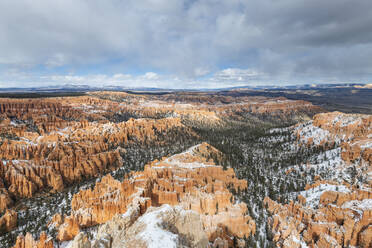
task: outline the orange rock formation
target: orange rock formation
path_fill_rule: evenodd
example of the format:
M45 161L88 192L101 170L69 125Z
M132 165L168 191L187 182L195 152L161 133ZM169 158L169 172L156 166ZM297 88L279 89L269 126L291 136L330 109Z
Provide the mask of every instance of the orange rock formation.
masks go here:
M243 238L255 233L255 222L246 214L247 208L244 203L234 203L234 198L227 188L230 187L242 190L247 189L247 182L236 178L233 169L223 170L222 166L216 166L210 158L214 154L217 159L221 154L216 149L205 143L190 149L186 152L145 165L144 171L132 173L122 183L109 176L104 177L93 189L83 190L74 196L72 202L72 215L65 218L64 222L60 227L58 236L60 240L69 240L78 233L78 229L104 223L111 219L118 213L125 213L129 204L137 197L144 199L140 202L141 214L145 213L149 206L159 206L163 204L179 205L188 210L193 210L199 213L208 238L212 241L219 237L226 239L223 234Z
M267 209L273 216L269 218L274 236L274 240L279 247L302 247L303 243L311 247L372 247L372 210L371 177L367 178L367 184L360 182L361 185L351 185L345 182L341 184L335 182L322 180L306 186L305 190L311 192L315 188L325 184L343 188L343 191L327 190L320 195L318 202L318 207L306 204L306 198L299 194L298 201L282 205L266 197L264 203ZM313 123L307 126L297 125L301 128L296 129L299 140L305 142L309 145L323 145L327 143L341 143L341 158L346 162L345 166L354 163L355 166L364 166L363 173L370 174L372 165L371 155L372 151L372 115L346 114L337 112L314 115Z
M29 233L25 234L27 235L25 236L22 235L17 237L16 243L13 248L52 248L54 247L52 239L47 237L47 235L43 232L40 236L40 237L39 241L35 241L31 234Z
M120 92L90 92L86 96L31 99L0 99L0 213L11 207L21 198L34 196L40 190L48 189L52 192L63 190L66 185L81 181L88 177L95 177L123 165L122 157L125 156L125 148L132 145L161 145L171 143L173 134L182 134L185 139L193 139L198 137L189 126L206 127L224 126L231 121L241 121L248 115L288 120L288 118L305 119L322 110L304 101L294 101L283 98L248 97L233 97L200 93L190 94L186 93L158 95L138 95ZM124 202L122 206L102 201L109 214L102 214L99 206L89 207L89 218L82 214L77 220L73 215L71 220L65 217L65 224L75 227L60 235L60 239L71 239L81 227L103 223L112 217L111 213L124 212L132 194L139 194L147 199L142 207L144 212L150 204L156 206L166 203L175 205L184 202L184 209L192 209L207 215L202 216L204 225L210 236L218 236L213 228L221 223L240 238L248 233L248 229L254 230L253 223L248 217L234 219L228 216L232 213L237 216L246 210L244 204L228 204L231 194L226 190L226 186L245 188L245 183L236 179L233 170L222 171L211 166L191 169L201 174L186 172L181 169L168 168L160 169L154 165L146 167L143 173L136 175L137 179L129 179L119 184L127 184L123 190L121 185L116 189ZM23 237L19 244L32 244L31 239ZM182 181L169 176L176 170ZM74 200L76 210L80 207ZM154 171L160 172L159 178L155 179L158 175ZM201 183L200 190L195 184ZM223 178L231 177L231 182ZM130 119L137 118L152 118L150 119ZM102 188L104 183L107 178L102 180ZM138 191L142 187L145 192ZM93 195L98 194L92 190ZM106 190L111 193L111 188Z
M5 213L0 219L0 234L5 233L3 232L8 232L12 230L16 227L17 227L17 212L7 209Z
M372 233L370 228L372 217L372 195L370 191L365 191L357 190L351 193L345 193L330 191L326 191L321 195L319 203L320 205L318 209L314 209L304 206L304 202L300 203L291 202L284 205L279 204L267 197L264 199L264 204L268 210L272 215L270 222L274 236L274 241L282 247L301 247L301 241L312 247L346 247L350 246L365 247L370 247L372 244Z
M12 205L11 195L17 198L30 197L40 189L49 188L55 191L60 191L67 184L82 180L86 177L92 177L114 169L123 164L121 156L126 151L121 148L135 143L141 145L152 144L163 142L168 133L176 131L187 134L191 137L195 135L176 118L168 118L156 120L145 119L131 120L124 122L116 123L106 122L88 122L84 119L80 122L72 121L64 121L62 125L57 124L52 128L45 125L45 120L40 120L40 114L51 110L51 116L62 116L66 118L72 118L76 114L71 106L67 107L60 104L41 101L31 100L24 102L20 100L11 100L9 103L0 103L1 114L9 116L16 116L22 120L33 120L33 123L39 123L44 128L38 129L43 135L39 136L36 132L25 132L26 125L22 125L24 132L17 132L16 135L22 135L22 139L3 139L0 146L0 151L2 162L0 169L0 196L1 200L0 211ZM11 126L9 121L0 124ZM91 98L84 98L87 102Z

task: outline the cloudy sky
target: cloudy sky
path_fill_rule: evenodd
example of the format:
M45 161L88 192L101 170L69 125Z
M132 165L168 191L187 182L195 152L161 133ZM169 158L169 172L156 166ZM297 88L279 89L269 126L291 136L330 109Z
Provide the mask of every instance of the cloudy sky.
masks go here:
M177 88L218 87L244 85L273 85L315 83L354 82L372 83L372 0L182 0L0 0L0 87L23 87L71 84L165 87Z

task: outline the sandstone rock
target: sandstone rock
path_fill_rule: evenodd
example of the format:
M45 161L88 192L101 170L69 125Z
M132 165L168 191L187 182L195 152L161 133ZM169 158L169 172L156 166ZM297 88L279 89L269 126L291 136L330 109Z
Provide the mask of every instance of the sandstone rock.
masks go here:
M121 247L122 243L126 247L132 247L134 243L144 244L146 248L151 242L164 243L164 245L169 244L177 244L178 246L195 247L206 247L208 244L208 240L200 221L200 217L197 213L190 211L186 211L181 208L175 207L171 207L168 205L164 205L157 208L151 208L132 225L125 232L125 239L118 240L118 237L113 239L113 247ZM157 236L161 234L163 236Z
M365 230L361 232L359 236L360 244L361 247L371 247L372 245L372 225L368 225L368 226Z
M17 227L17 212L16 212L13 210L11 210L7 209L4 215L0 217L0 234L2 234L11 231L15 228Z
M52 239L47 237L47 235L43 232L40 236L40 237L39 241L35 241L30 233L27 233L26 236L21 235L17 237L16 243L13 248L54 248L53 242Z
M92 248L91 242L89 240L86 234L85 234L81 232L77 234L74 239L67 247L68 248ZM96 243L96 247L109 248L110 248L109 244L107 245L103 242L101 242L98 244L102 246L98 246L97 247L98 243Z
M2 212L6 210L8 208L13 204L13 201L10 196L8 192L5 188L0 188L0 212Z
M312 209L293 202L283 205L279 204L267 197L264 199L264 205L273 216L269 219L274 235L274 239L280 247L297 247L301 241L310 245L317 245L317 247L334 247L357 246L363 247L371 241L370 231L367 227L371 224L371 220L372 210L370 204L372 197L369 191L364 191L361 190L347 193L327 191L322 194L320 198L320 207L317 209ZM296 238L294 239L299 242L294 242L292 238L293 234Z
M74 236L64 235L71 225L72 219L80 227L87 227L108 222L118 214L125 214L135 198L138 203L138 215L145 214L150 206L161 206L165 204L180 206L185 210L192 210L201 215L187 214L183 216L176 215L171 218L175 221L172 225L180 232L187 231L189 235L197 235L193 231L192 226L182 225L183 222L195 222L197 217L201 222L202 228L210 241L220 238L231 243L233 241L228 237L235 236L239 238L247 237L255 233L255 222L246 214L247 208L244 203L234 203L233 195L227 190L227 186L244 191L247 187L247 181L237 179L232 169L224 170L221 166L217 166L209 159L212 155L217 161L221 155L219 151L204 142L203 144L191 148L187 151L146 165L143 172L135 172L122 182L117 181L109 175L103 178L93 189L83 190L73 196L72 203L72 214L68 219L69 223L63 224L60 230L61 236L65 240Z
M127 146L132 144L147 145L165 141L169 132L181 133L187 137L196 137L195 133L181 123L179 118L169 118L153 120L147 119L130 120L126 122L112 123L107 121L101 122L88 122L82 118L82 113L77 117L74 112L75 102L71 100L66 107L61 103L55 104L51 102L39 100L25 103L20 100L6 100L11 103L0 104L3 114L11 116L17 115L21 120L28 121L32 119L34 124L40 125L39 133L42 129L42 136L35 132L23 132L20 140L5 139L0 146L0 157L5 165L0 167L0 178L7 186L6 191L17 198L31 197L38 191L45 188L50 188L53 192L63 190L65 185L79 181L87 177L94 177L114 169L123 164L121 156L126 152L119 146ZM81 122L71 121L64 121L49 128L44 117L37 118L35 114L45 115L49 114L53 121L59 122L59 118L68 118L71 113L71 118L81 119ZM89 103L101 103L99 99L84 98L77 100ZM30 113L29 119L21 119L21 113ZM1 124L10 126L9 122ZM46 109L38 108L43 105ZM103 104L109 104L103 100ZM50 113L42 111L51 111Z
M211 96L200 95L194 96L185 94L161 96L144 96L118 92L95 92L88 96L39 99L1 99L0 108L1 130L5 132L8 138L1 138L0 157L4 166L0 166L0 210L7 208L20 198L33 196L40 190L49 189L53 192L63 190L65 186L85 179L87 177L95 177L124 165L121 158L126 150L119 148L134 145L156 145L173 142L169 134L180 133L185 138L196 138L197 134L181 123L188 123L195 126L223 126L226 120L243 120L248 113L259 118L292 119L305 119L322 110L304 101L294 101L283 98ZM93 190L83 191L75 195L72 204L72 215L67 218L56 216L53 220L56 226L60 226L60 240L72 239L82 228L104 223L110 220L117 214L124 214L135 197L141 197L140 214L144 214L150 206L173 205L180 205L187 210L193 210L202 215L202 224L209 239L220 239L224 243L232 244L229 236L244 237L255 233L255 223L246 213L246 204L236 204L232 195L226 188L232 188L238 191L247 189L247 181L237 179L232 168L225 171L219 165L223 159L223 155L210 146L203 144L189 154L185 154L149 164L142 173L134 173L126 181L118 182L106 176ZM152 119L127 119L126 115L138 118L154 118ZM119 120L118 115L124 116L125 121ZM173 118L162 118L166 116L173 116Z
M64 221L63 225L61 225L58 232L57 239L60 241L64 241L73 239L80 231L80 229L79 225L74 218L68 217L66 217Z

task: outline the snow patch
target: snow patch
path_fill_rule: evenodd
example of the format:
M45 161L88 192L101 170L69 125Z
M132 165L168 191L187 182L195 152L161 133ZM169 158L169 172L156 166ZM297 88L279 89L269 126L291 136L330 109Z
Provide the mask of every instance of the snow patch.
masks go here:
M301 248L307 248L308 247L304 241L300 240L293 235L291 235L293 242L297 243L301 245Z
M162 221L160 217L164 213L172 210L171 206L165 204L158 209L151 212L146 213L137 220L143 223L146 227L138 236L148 244L147 248L163 248L165 247L174 248L178 247L178 235L165 230L161 228Z
M181 158L185 156L194 156L195 154L195 149L202 145L200 144L193 146L186 150L185 152L174 155L164 160L163 162L173 166L175 166L190 169L205 167L216 166L214 165L210 165L198 162L186 162L180 161L180 157ZM164 166L162 167L153 167L156 168L164 168Z
M305 191L300 192L300 196L301 195L306 198L306 205L311 208L314 209L318 207L319 203L320 197L324 192L328 191L332 191L346 193L350 193L350 191L346 186L342 185L341 185L322 184L318 186Z
M324 142L330 139L332 137L331 136L328 130L325 130L321 128L317 127L312 124L312 121L308 123L303 126L302 125L296 128L301 131L298 133L300 134L302 142L307 143L310 138L312 138L315 145L319 145Z
M368 142L361 146L362 149L372 148L372 141L368 141Z
M355 200L350 201L346 202L342 205L342 208L358 209L365 210L372 210L372 199L365 199L361 201Z
M347 115L338 115L334 120L333 118L332 124L335 125L336 123L340 125L341 127L345 127L350 125L359 124L361 123L361 118L359 117Z

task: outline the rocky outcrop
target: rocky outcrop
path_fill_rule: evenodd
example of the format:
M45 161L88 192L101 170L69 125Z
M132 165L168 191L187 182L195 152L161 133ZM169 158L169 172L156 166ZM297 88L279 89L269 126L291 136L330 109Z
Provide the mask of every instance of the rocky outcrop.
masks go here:
M17 227L17 212L7 209L4 214L4 215L0 217L0 234L11 231L15 228Z
M65 217L62 225L55 225L59 227L59 230L57 238L58 240L63 241L70 240L74 238L80 231L80 227L79 223L75 218L71 217ZM53 224L55 223L53 222L52 222Z
M27 235L25 236L22 235L17 237L16 243L13 248L54 248L54 245L52 239L47 237L47 235L43 232L40 236L40 237L39 241L35 241L31 234L29 233L25 234Z
M305 144L310 147L312 146L323 147L323 149L330 149L339 147L340 151L340 158L342 159L342 163L338 163L338 165L334 166L334 170L339 171L341 176L346 174L350 174L350 171L354 171L349 177L349 179L344 178L342 179L353 184L359 181L367 182L371 188L372 184L372 179L371 175L372 171L372 115L352 114L346 114L338 112L333 112L331 113L324 113L315 115L313 121L297 125L294 129L300 144ZM366 178L362 180L354 177Z
M1 197L5 198L8 193L17 198L30 197L36 192L45 188L49 188L56 192L62 190L66 184L74 183L88 177L95 177L105 172L113 170L124 163L121 157L126 151L122 148L132 144L143 145L158 144L164 142L171 142L171 137L167 135L174 132L189 137L195 137L194 133L176 118L167 118L158 120L136 120L132 119L126 122L118 123L88 123L74 124L69 128L40 136L28 136L29 140L5 140L0 147L0 153L4 163L0 168L0 179L4 182ZM8 200L7 206L12 203Z
M310 185L306 185L305 191L300 192L296 201L292 201L287 204L280 204L266 197L263 204L271 215L269 220L274 236L274 240L279 247L302 247L306 245L310 247L372 247L371 227L372 223L372 196L371 192L372 179L369 175L371 171L371 155L372 115L344 114L339 112L316 114L312 122L297 125L294 129L299 141L309 146L322 146L327 149L338 145L342 148L336 165L329 164L333 171L341 171L337 180L319 180Z
M93 240L88 240L86 236L82 232L78 234L70 244L69 248L78 247L84 245L93 247L100 246L116 248L123 247L147 247L155 242L158 246L171 247L175 246L180 247L198 247L203 248L208 246L208 241L207 236L203 229L199 214L192 211L186 211L179 207L172 207L168 205L163 205L160 207L150 207L146 213L140 216L140 209L138 204L131 204L128 211L125 215L116 215L113 219L101 226L99 228Z
M93 189L82 190L73 197L71 204L72 212L69 217L65 217L65 221L60 227L58 237L62 240L67 240L76 235L77 230L76 225L83 228L105 223L111 220L118 214L127 214L131 205L135 201L138 206L138 215L149 214L149 206L160 207L165 204L184 209L181 211L191 211L199 216L204 231L210 242L220 238L231 244L233 237L243 238L255 233L255 224L252 218L246 215L247 207L244 203L236 203L233 196L227 188L233 188L244 191L247 187L247 182L236 178L233 169L223 170L223 168L214 164L212 157L219 159L221 155L219 151L204 142L203 144L191 148L187 151L146 165L144 171L132 173L122 182L113 179L110 175L103 178Z
M342 150L342 159L348 162L353 162L358 159L362 158L370 164L372 160L371 156L372 152L372 115L352 114L346 114L339 112L332 112L330 113L324 113L315 115L312 122L304 125L300 124L296 129L298 139L310 145L324 145L341 144Z
M2 212L6 210L8 208L13 204L13 200L11 199L9 194L7 190L4 188L0 188L0 212Z
M311 246L324 247L346 247L350 246L363 247L369 247L372 243L372 237L368 235L368 229L371 224L372 212L372 194L368 191L357 191L350 193L327 191L320 196L319 206L317 209L306 207L303 203L299 203L290 202L289 204L281 205L267 197L264 199L264 205L271 214L270 222L274 236L274 241L281 247L301 247L301 243Z
M186 122L198 126L218 126L225 125L225 120L239 120L244 113L275 116L282 118L293 114L318 112L317 108L306 102L300 101L292 101L282 98L246 97L233 98L228 96L192 95L184 95L144 96L118 92L94 92L87 96L40 99L0 99L0 124L1 128L0 141L0 158L4 164L0 169L0 177L5 183L1 195L7 202L2 204L9 206L11 202L6 194L14 198L28 197L32 196L41 189L49 188L56 192L63 189L65 185L81 180L85 177L93 177L115 168L123 163L116 148L129 146L132 144L149 145L173 142L169 134L181 134L188 138L196 137L195 133L181 123ZM126 117L147 117L156 119L130 119ZM177 118L163 118L171 116Z
M315 114L323 111L320 107L314 106L310 102L290 100L282 97L277 98L257 97L249 97L245 96L237 97L199 93L188 94L184 93L157 95L135 95L119 92L91 92L90 95L105 99L125 103L125 106L120 105L119 112L128 114L132 116L146 117L153 118L157 116L177 116L192 125L208 127L226 125L225 120L238 120L242 121L246 117L252 119L252 116L258 117L265 120L270 119L291 122L295 120L308 120Z
M140 95L121 92L92 92L85 96L36 99L0 99L0 211L4 211L16 204L21 198L32 197L37 193L46 190L53 192L61 191L67 186L114 170L125 163L122 159L127 152L126 148L169 145L175 140L194 140L198 138L189 126L200 127L223 127L230 124L252 118L257 121L305 119L322 110L304 101L294 101L282 98L248 97L236 97L199 93L192 94L184 93L157 95ZM191 210L199 214L204 231L209 239L218 245L231 243L231 236L243 237L255 232L254 221L245 214L246 206L241 203L237 204L228 189L245 190L247 186L245 181L237 180L232 169L225 170L214 164L221 164L223 156L206 145L192 151L192 155L184 154L152 163L141 173L132 173L122 182L117 183L111 177L104 178L93 190L79 193L73 198L73 215L56 217L54 222L60 229L59 240L70 240L86 227L105 223L113 218L116 214L128 212L128 205L137 197L144 198L140 205L142 215L150 206L159 207L165 204L172 206L181 206L186 211ZM187 167L175 166L174 161L179 161Z

